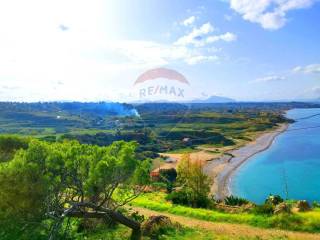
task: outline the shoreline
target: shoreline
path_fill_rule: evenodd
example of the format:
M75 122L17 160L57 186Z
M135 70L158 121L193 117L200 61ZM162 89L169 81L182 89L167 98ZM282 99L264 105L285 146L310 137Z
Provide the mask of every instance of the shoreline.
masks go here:
M229 151L228 154L221 157L212 161L208 162L204 168L205 173L211 177L214 182L211 188L211 192L215 195L216 199L223 199L231 194L230 188L231 180L237 169L250 158L255 155L259 153L268 149L273 143L276 137L287 130L289 124L285 123L287 124L282 124L276 129L272 131L264 133L258 137L253 141L240 148Z

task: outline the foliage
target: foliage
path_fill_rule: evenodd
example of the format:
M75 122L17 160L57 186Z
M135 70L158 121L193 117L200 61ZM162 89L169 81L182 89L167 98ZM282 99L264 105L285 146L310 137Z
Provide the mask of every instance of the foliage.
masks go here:
M177 177L177 173L175 169L173 168L169 169L160 169L159 171L160 177L160 181L164 183L165 183L166 186L165 187L168 193L171 193L173 191L174 185L175 182Z
M273 205L269 203L265 203L265 204L255 206L253 210L251 211L255 214L262 215L272 215L274 211L274 207Z
M137 222L141 223L145 220L145 216L141 214L140 215L138 211L136 211L130 214L130 218Z
M1 136L0 137L0 162L4 162L8 161L12 159L17 150L21 149L25 149L28 147L29 139L27 138L22 138L17 136L9 135L3 135Z
M173 168L169 168L171 169L160 169L159 171L160 175L160 179L165 182L170 182L172 183L176 181L177 175L177 171Z
M278 204L283 202L284 200L280 197L282 196L276 195L269 195L265 202L266 203L268 203L275 206L275 205L279 205Z
M320 233L320 211L316 210L303 213L290 214L268 215L262 212L253 211L250 213L229 213L212 210L197 208L193 208L179 205L175 205L165 200L165 194L161 193L154 193L152 194L145 194L140 196L131 203L132 205L147 208L156 211L169 213L207 221L246 224L253 226L264 228L276 228L289 230L313 232ZM268 205L271 206L273 212L273 206ZM289 222L292 221L292 224Z
M312 203L312 207L316 208L320 208L320 202L315 201Z
M16 221L17 230L22 231L21 236L36 225L40 227L45 223L49 224L51 231L59 229L63 223L65 218L81 215L82 205L86 209L95 208L101 211L105 208L115 210L132 200L143 190L144 184L148 183L150 162L146 161L138 161L135 157L136 143L116 142L107 147L102 147L87 145L82 145L76 142L49 143L31 140L28 148L19 150L11 161L0 166L0 212L2 217ZM42 231L50 231L46 227ZM23 224L24 228L19 229Z
M233 240L235 239L223 236L215 236L211 231L207 231L203 229L189 228L180 226L179 228L173 227L161 228L161 234L157 234L159 240L188 240L192 239L205 240L213 240L211 239L220 240ZM82 240L82 239L93 240L130 240L130 233L127 228L125 228L120 225L113 228L97 227L97 229L93 231L74 234L72 238ZM146 240L150 240L154 238L152 238L145 236L141 239ZM252 240L249 238L239 238L239 240ZM253 240L257 239L252 239Z
M237 197L232 195L230 196L229 196L224 199L224 203L227 205L232 206L241 206L249 203L249 201L243 198Z
M143 235L148 236L152 239L156 239L155 240L159 239L160 236L165 234L172 229L182 227L178 224L176 224L172 223L169 217L161 215L157 215L159 216L150 216L148 220L144 223L142 227Z
M188 194L184 191L175 191L166 196L166 200L170 201L174 204L179 204L187 206L191 205L190 204L190 198Z
M202 162L197 162L191 161L189 154L185 154L179 162L177 169L177 181L181 188L181 193L173 193L171 196L172 200L177 203L181 200L180 204L182 204L194 207L207 207L210 201L208 197L210 190L210 179L207 175L203 173Z

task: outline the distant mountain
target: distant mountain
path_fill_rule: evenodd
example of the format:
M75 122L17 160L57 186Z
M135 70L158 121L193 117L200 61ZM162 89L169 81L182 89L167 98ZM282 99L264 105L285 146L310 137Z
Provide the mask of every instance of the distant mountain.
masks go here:
M231 98L219 96L212 96L206 99L195 99L190 101L189 103L226 103L235 102L237 101Z

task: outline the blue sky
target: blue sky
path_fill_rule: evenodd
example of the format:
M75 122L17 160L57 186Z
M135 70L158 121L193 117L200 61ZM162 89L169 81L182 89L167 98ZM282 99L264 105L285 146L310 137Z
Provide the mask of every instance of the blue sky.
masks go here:
M191 82L185 98L204 98L211 95L225 96L247 101L319 98L320 94L320 2L316 0L149 0L100 0L90 1L74 0L62 1L35 0L23 1L14 0L0 2L0 100L29 101L60 100L70 100L89 101L106 100L129 101L134 100L133 83L139 75L149 69L164 67L174 69L183 74Z

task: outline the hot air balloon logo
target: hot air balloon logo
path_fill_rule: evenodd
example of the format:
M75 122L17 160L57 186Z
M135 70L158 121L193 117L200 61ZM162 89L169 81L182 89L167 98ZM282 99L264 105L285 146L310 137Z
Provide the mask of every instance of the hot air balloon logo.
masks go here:
M184 98L185 94L185 90L184 87L190 85L189 82L184 75L175 70L167 68L156 68L147 71L143 73L138 77L134 83L134 87L140 86L139 91L139 98L145 98L159 96L163 97Z

